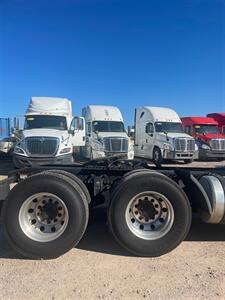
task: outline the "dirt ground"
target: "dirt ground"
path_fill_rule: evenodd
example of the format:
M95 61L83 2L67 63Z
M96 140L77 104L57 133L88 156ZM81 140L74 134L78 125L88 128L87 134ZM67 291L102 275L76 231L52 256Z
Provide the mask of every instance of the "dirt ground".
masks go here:
M155 258L142 258L131 256L116 243L107 229L105 215L101 209L92 210L88 229L78 247L56 260L42 261L28 260L17 255L8 245L0 227L0 299L144 299L225 299L225 226L204 224L194 217L191 230L186 240L176 249L163 257ZM0 176L5 176L12 167L11 162L0 162ZM201 163L201 166L209 167L217 165L222 167L225 163ZM200 166L197 161L192 166Z

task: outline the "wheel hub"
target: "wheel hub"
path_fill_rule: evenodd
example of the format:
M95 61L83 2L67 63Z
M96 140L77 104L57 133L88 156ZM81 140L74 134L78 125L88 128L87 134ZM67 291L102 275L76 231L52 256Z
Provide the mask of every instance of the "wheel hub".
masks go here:
M22 229L27 236L32 239L41 242L46 242L51 241L59 237L65 230L67 226L69 217L67 208L63 200L55 195L48 193L39 193L33 195L27 199L21 207L19 215L19 222Z
M157 192L150 191L148 192L141 193L132 198L128 204L126 211L126 221L128 226L133 233L139 237L145 239L156 239L166 234L171 227L174 221L174 213L173 208L169 200L163 195Z
M58 209L56 205L51 203L48 203L46 204L38 210L40 211L39 214L39 220L43 222L47 222L51 221L50 222L56 218L58 214Z
M137 206L137 210L140 216L139 218L143 218L146 222L147 221L154 219L155 215L156 215L156 211L154 205L147 199L143 199L145 200L140 200L138 205Z

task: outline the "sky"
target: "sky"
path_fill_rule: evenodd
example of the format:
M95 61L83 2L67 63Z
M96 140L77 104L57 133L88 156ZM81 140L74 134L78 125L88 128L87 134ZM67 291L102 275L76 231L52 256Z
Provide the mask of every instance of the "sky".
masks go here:
M73 115L80 115L82 107L91 104L115 105L120 108L127 125L133 123L135 108L143 105L156 106L166 106L175 109L180 116L205 115L209 112L225 111L225 0L146 0L88 0L0 0L0 117L11 117L24 114L31 96L67 97L73 101Z

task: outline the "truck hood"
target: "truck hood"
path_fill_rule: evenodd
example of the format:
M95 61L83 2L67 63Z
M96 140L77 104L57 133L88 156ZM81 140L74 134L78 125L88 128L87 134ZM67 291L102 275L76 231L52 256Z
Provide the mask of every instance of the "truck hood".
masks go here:
M225 135L219 134L205 134L207 135L202 134L198 134L196 137L196 139L199 139L207 143L212 139L225 139Z
M23 130L22 134L22 138L33 137L38 137L42 136L47 137L57 137L59 138L64 137L64 138L68 136L68 131L64 130L46 129L34 129L30 130Z
M189 135L185 133L176 133L170 132L166 135L170 138L188 138L192 139L193 138Z
M127 133L125 132L102 132L98 133L98 138L114 137L117 137L128 138Z
M160 135L160 139L167 141L167 136L169 139L170 140L171 140L175 138L185 138L194 139L191 136L185 133L173 133L171 132L167 134L167 135L163 133L157 133Z

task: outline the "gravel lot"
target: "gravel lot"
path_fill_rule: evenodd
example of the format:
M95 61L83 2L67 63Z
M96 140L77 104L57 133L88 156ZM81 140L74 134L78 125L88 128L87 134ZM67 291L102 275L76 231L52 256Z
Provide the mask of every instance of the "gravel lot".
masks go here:
M0 227L0 288L1 292L0 299L105 299L153 299L225 299L225 262L224 258L225 234L225 226L204 224L194 217L191 230L187 240L180 245L176 250L160 258L139 258L131 256L118 246L111 235L107 230L105 216L101 209L92 211L88 229L77 249L72 250L62 257L55 260L43 261L28 260L18 256L8 245ZM12 167L10 162L0 162L0 176L5 176ZM206 167L218 165L222 167L225 163L193 163L193 167L201 165Z

